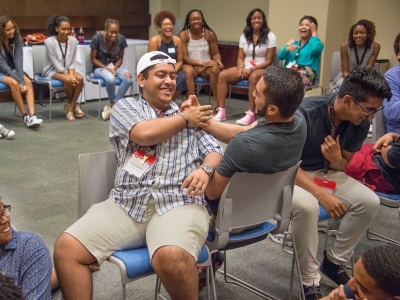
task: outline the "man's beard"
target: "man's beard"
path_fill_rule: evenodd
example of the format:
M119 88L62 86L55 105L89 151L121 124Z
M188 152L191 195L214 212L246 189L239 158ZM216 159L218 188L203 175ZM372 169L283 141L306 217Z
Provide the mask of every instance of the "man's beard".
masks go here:
M268 105L269 104L265 104L263 108L259 110L259 109L256 108L256 115L262 118L265 118Z

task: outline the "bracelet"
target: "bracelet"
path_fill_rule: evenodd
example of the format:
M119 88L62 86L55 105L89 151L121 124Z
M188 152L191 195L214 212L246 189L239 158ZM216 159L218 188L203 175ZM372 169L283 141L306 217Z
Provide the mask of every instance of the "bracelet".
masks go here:
M181 113L183 112L178 112L178 115L182 116L185 121L186 125L186 128L189 124L189 121L185 114Z

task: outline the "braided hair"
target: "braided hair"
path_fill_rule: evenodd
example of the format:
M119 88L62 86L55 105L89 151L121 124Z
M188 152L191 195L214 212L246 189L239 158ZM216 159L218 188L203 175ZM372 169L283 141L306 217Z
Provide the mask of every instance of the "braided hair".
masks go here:
M70 20L67 18L69 17L63 16L54 15L50 17L48 21L48 31L51 36L57 35L56 27L59 27L62 22L65 22L70 23Z
M370 249L362 255L362 263L365 269L368 274L375 282L378 288L383 291L393 296L400 296L400 246L394 245L385 245Z
M245 36L246 41L250 44L253 43L253 28L251 25L252 15L253 17L254 13L259 12L262 14L263 21L262 28L261 26L258 42L258 44L266 44L268 41L268 35L270 31L270 30L267 24L266 18L264 13L261 9L257 8L254 8L248 15L246 19L246 26L243 32Z
M20 286L16 286L14 283L14 279L1 272L0 273L0 299L15 300L23 300L26 298L23 296L22 287Z
M369 20L363 19L361 20L360 20L350 28L347 44L348 44L349 48L354 48L356 45L353 36L353 31L356 26L364 26L367 32L367 37L365 46L367 47L365 48L370 48L374 41L375 35L376 35L376 31L375 24Z
M8 22L11 21L13 25L15 30L14 37L15 39L15 36L20 35L20 31L19 28L15 22L15 21L10 18L6 16L0 16L0 47L2 47L4 38L6 34L5 33L5 27Z
M107 31L107 30L111 24L114 24L118 26L119 28L120 24L119 26L119 21L115 19L107 19L105 22L105 31Z

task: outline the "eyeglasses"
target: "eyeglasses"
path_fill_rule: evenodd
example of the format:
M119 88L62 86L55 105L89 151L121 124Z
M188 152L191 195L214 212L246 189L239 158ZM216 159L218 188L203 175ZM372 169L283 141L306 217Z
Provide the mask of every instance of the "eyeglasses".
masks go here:
M168 27L168 26L172 27L175 26L171 23L161 23L161 27Z
M375 114L379 111L383 109L384 109L384 108L383 104L380 108L376 109L368 109L364 107L361 103L354 98L355 97L350 96L357 104L361 106L366 113L366 116L374 115Z
M3 216L7 218L7 216L8 218L11 212L11 205L3 205L3 209L0 212L0 223L2 223L2 220Z

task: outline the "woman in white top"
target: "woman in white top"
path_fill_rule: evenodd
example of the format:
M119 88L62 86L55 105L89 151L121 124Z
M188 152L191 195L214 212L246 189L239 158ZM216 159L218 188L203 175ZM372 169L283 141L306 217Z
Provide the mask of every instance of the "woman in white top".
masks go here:
M254 121L255 99L253 93L257 83L262 76L265 68L272 64L274 60L277 43L275 34L272 33L268 27L264 12L260 9L256 8L249 13L246 19L246 26L240 38L239 45L239 50L236 67L232 67L221 72L218 78L217 100L218 104L217 113L213 120L221 121L226 120L225 102L229 83L235 83L242 80L249 80L249 85L248 95L249 103L249 107L244 117L236 121L237 124L244 125L249 125Z
M184 27L180 33L179 36L182 42L184 64L182 68L185 75L188 88L188 95L193 95L195 90L194 79L199 76L209 79L212 92L215 98L217 94L217 85L218 75L223 66L218 48L217 38L213 30L209 27L204 19L202 12L197 9L193 9L187 14Z
M41 75L44 77L58 80L63 83L64 92L67 94L68 102L64 107L66 114L66 119L70 121L75 120L75 117L83 117L84 114L76 102L83 88L83 79L82 75L75 71L77 44L76 38L69 36L70 32L70 20L65 16L52 16L49 20L48 30L51 36L45 40L46 56L46 64Z

